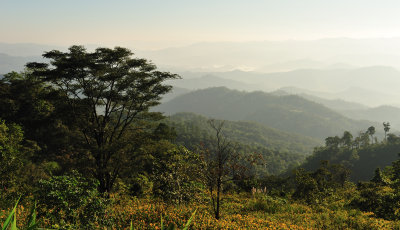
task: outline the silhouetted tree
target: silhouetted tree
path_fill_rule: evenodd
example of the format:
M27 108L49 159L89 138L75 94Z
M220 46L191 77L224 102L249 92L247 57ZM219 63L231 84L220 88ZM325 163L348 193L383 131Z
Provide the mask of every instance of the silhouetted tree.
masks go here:
M384 129L385 135L385 140L387 140L387 132L389 132L390 128L390 123L388 122L383 122Z
M337 136L333 136L335 137L329 137L325 139L325 143L327 147L332 148L338 148L341 141L341 139Z
M133 153L130 149L130 144L135 137L132 133L141 127L136 125L145 120L156 120L161 118L160 114L149 112L149 108L158 104L161 96L171 90L171 86L161 84L168 79L177 78L179 75L157 71L155 65L144 59L132 58L133 53L125 48L117 47L113 49L105 48L99 48L91 53L81 46L72 46L67 53L55 50L46 53L42 56L50 60L50 64L44 63L29 63L27 66L35 76L48 83L63 94L65 100L69 107L69 115L73 120L73 124L79 129L87 156L87 165L91 165L93 174L99 181L99 192L110 192L123 166L128 166L130 161L124 162L126 154Z
M371 137L371 142L373 143L374 138L373 137L374 133L375 135L375 127L374 126L370 126L367 131L368 135L372 136Z
M352 141L353 137L351 133L347 131L345 131L342 138L341 139L341 143L342 141L343 145L349 148L352 146Z

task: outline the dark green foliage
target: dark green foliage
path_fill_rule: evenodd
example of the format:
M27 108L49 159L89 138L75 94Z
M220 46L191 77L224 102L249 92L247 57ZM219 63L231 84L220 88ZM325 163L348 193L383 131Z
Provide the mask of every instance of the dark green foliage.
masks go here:
M156 66L144 59L132 58L133 53L125 48L117 47L113 49L105 48L98 48L93 52L87 52L83 46L71 46L67 53L55 50L46 53L42 56L50 60L50 64L44 63L30 63L26 66L32 71L34 76L54 87L63 97L63 101L69 110L69 125L78 131L77 137L82 149L80 150L82 162L99 182L99 192L111 192L115 182L120 175L122 170L129 165L128 161L129 157L133 152L131 144L135 137L133 130L139 130L144 128L139 124L143 121L150 121L160 119L161 115L156 113L149 113L149 108L158 104L161 96L171 90L171 86L162 84L165 80L178 77L178 75L157 71Z
M293 194L293 198L296 199L303 200L309 204L317 204L323 202L324 199L334 194L336 189L345 186L345 184L348 180L349 174L349 170L341 165L331 165L326 161L321 163L320 167L316 171L312 172L308 172L303 169L299 169L295 171L296 187L295 191Z
M75 228L73 227L83 226L87 229L91 229L91 225L96 222L101 223L105 211L106 201L97 190L98 186L98 182L95 180L86 178L74 171L71 175L54 176L46 180L41 180L38 186L38 190L35 194L36 199L38 200L39 206L38 205L39 216L43 216L57 223L64 223L64 228L68 227Z
M352 206L364 211L368 211L372 212L378 217L390 220L399 220L400 218L400 171L400 160L395 160L397 161L392 162L392 165L387 167L383 170L376 168L374 176L370 182L362 182L358 183L357 190L359 191L359 195L354 198L351 203Z
M23 133L20 126L14 124L6 125L4 120L0 120L0 191L10 189L15 182L17 178L17 174L19 170L23 167L23 148L22 144L23 138Z
M153 133L141 139L140 143L137 148L137 153L130 158L130 164L134 166L122 171L121 178L123 183L127 185L131 195L139 196L146 196L153 195L167 202L181 203L191 200L201 187L201 169L202 165L198 152L193 152L180 145L173 144L167 139L172 139L174 133L173 128L161 123L154 129Z
M399 211L400 203L400 195L399 191L389 186L376 183L372 182L363 182L358 184L359 195L355 197L351 204L352 206L357 208L363 211L372 212L378 217L390 220L400 219Z
M63 155L67 155L72 152L75 146L74 135L73 130L68 129L63 121L68 120L70 111L65 108L62 97L57 90L51 88L29 72L17 73L14 72L6 74L4 78L0 80L0 117L8 121L21 125L24 130L24 135L27 140L32 142L38 146L40 151L35 155L33 160L37 163L44 161L55 161Z
M287 203L288 201L285 199L280 198L267 195L260 194L256 194L256 198L255 201L251 202L248 207L246 207L247 210L254 211L259 211L271 214L277 213L282 210Z
M270 175L268 176L264 176L259 178L258 181L258 185L253 187L265 188L268 195L277 196L285 197L289 192L293 186L292 184L293 182L291 178L280 176L274 175Z
M342 138L337 136L326 138L326 146L315 148L313 156L308 157L302 167L308 170L314 170L318 167L320 162L326 160L334 164L342 164L349 168L351 172L351 181L357 181L361 180L365 181L370 179L373 175L374 170L377 168L383 168L391 164L391 162L395 161L400 150L400 138L393 134L387 134L387 141L383 141L378 143L375 142L371 145L370 138L370 133L374 131L370 126L370 131L360 132L358 137L351 139L349 134L345 132Z
M132 178L128 179L129 189L130 194L137 197L141 197L143 196L150 195L152 192L153 187L153 183L148 177L148 175L147 175L140 174Z
M49 101L49 97L57 95L51 95L52 91L46 87L39 79L33 76L28 72L20 73L13 72L6 74L4 78L0 80L0 86L2 90L0 92L1 98L0 102L2 106L0 108L0 113L2 117L14 122L19 122L25 126L30 127L39 127L40 125L44 125L44 121L49 117L54 110L54 106ZM30 113L30 117L26 115Z
M386 185L390 184L390 182L389 178L387 178L381 170L382 169L378 168L375 171L375 172L374 176L371 181L372 182L378 185Z
M203 188L203 183L201 171L203 166L199 154L194 153L181 146L177 146L167 143L160 142L156 145L154 157L158 160L153 163L152 180L154 184L153 189L153 194L157 197L159 197L168 202L181 203L190 201L194 199L196 194L200 192Z
M0 206L7 206L17 198L22 195L26 195L36 179L35 174L29 176L32 165L30 161L32 156L37 150L37 146L31 143L25 141L21 126L14 124L6 124L5 121L0 118Z
M159 123L159 124L155 129L153 133L153 139L158 140L166 139L165 140L173 141L176 139L177 135L177 134L174 127L171 127L164 123Z

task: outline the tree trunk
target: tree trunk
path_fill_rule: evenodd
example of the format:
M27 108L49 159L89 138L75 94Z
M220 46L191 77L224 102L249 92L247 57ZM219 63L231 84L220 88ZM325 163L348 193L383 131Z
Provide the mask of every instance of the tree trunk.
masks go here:
M215 217L218 221L220 217L220 195L221 185L221 181L218 177L217 186L217 191L216 210Z

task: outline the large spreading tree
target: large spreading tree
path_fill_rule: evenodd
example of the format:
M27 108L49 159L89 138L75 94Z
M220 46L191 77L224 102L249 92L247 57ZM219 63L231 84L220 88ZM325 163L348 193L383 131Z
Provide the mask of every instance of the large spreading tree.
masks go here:
M141 128L142 122L161 118L160 114L148 111L151 107L159 104L162 95L170 91L172 87L164 84L164 80L178 78L179 75L158 71L155 65L144 59L132 58L133 53L125 48L117 47L113 49L107 48L99 48L92 52L88 52L83 46L71 46L67 52L55 50L45 53L43 57L49 59L49 63L30 63L26 66L35 76L40 78L49 86L61 92L64 97L63 103L70 108L66 117L79 131L81 138L81 154L90 170L99 181L99 192L110 192L114 184L124 167L132 167L129 163L130 156L134 151L132 146Z

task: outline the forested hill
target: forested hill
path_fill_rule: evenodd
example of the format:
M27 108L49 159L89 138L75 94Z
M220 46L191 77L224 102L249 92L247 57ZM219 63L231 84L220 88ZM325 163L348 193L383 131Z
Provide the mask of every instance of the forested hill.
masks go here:
M359 103L348 101L341 99L328 99L312 94L314 92L308 92L304 90L295 88L293 87L286 87L280 89L276 91L271 92L272 94L281 96L288 95L297 95L302 97L306 99L323 105L327 107L336 111L340 112L344 110L355 110L353 109L361 110L366 109L369 107L367 106ZM314 93L318 95L318 92Z
M294 95L284 96L278 96L262 92L243 92L222 87L216 87L192 92L179 96L157 107L156 110L171 114L182 112L191 112L220 119L229 120L253 121L284 131L312 137L322 140L329 136L339 135L347 130L356 133L360 131L365 131L370 125L380 126L380 124L373 124L370 122L353 120L343 116L338 113L319 104Z
M315 146L321 145L322 143L316 139L295 134L285 132L253 122L239 121L224 121L224 133L230 140L235 141L252 146L259 146L271 149L275 151L309 155ZM196 143L195 139L200 139L203 135L212 134L212 129L207 123L208 118L203 116L191 113L178 113L168 118L168 122L175 128L178 136L177 139L187 146Z
M259 176L284 173L287 170L303 163L307 155L311 154L313 146L321 144L313 139L285 133L280 131L264 127L258 124L249 122L240 122L224 121L222 132L235 147L235 152L239 153L239 158L247 158L254 154L262 156L256 165L251 166L254 174ZM166 122L175 129L177 136L176 140L177 144L183 145L194 152L204 148L201 143L206 143L215 137L215 132L208 123L209 118L190 113L180 113L166 119ZM217 120L218 123L222 121Z
M370 134L366 133L359 136L355 135L350 135L339 137L329 137L325 146L321 147L315 148L313 155L309 156L306 161L301 167L302 167L308 170L314 170L320 167L321 161L328 161L333 164L339 164L343 165L350 170L350 177L354 182L361 181L369 181L373 177L375 168L383 169L387 166L390 166L393 162L399 159L400 147L400 137L389 132L386 139L377 142Z

